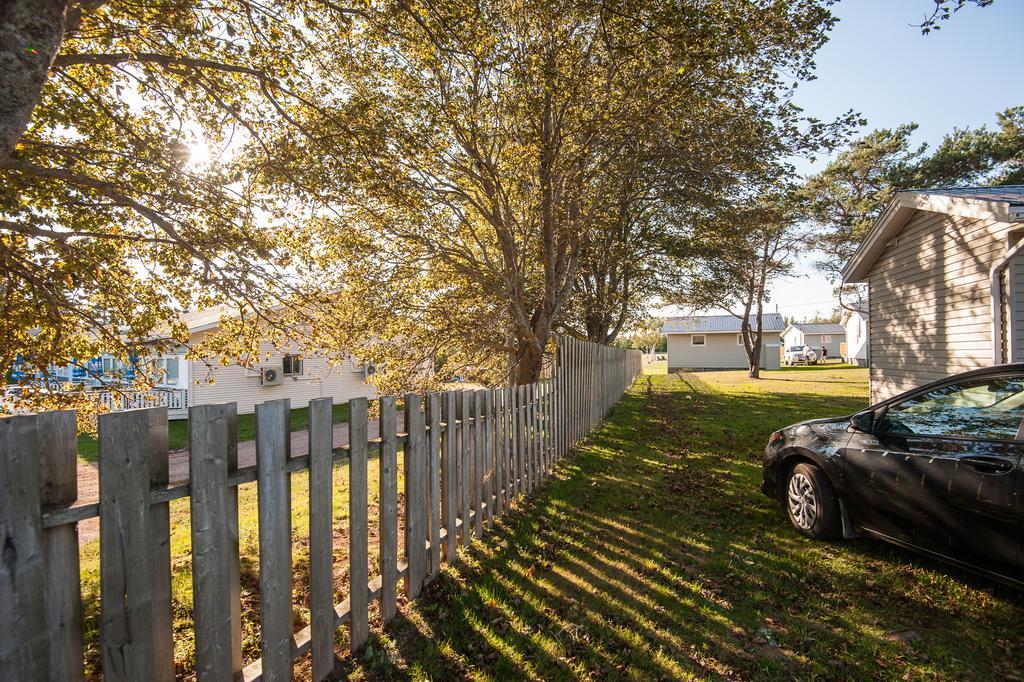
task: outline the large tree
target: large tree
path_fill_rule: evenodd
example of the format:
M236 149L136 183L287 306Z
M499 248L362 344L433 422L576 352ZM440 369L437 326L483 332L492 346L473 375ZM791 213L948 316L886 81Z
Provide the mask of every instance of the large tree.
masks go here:
M689 279L681 284L673 303L697 309L717 308L726 310L740 321L740 330L750 378L759 378L764 335L763 325L764 307L770 301L771 283L793 273L796 255L809 244L809 235L803 224L799 200L793 188L768 187L736 198L729 204L706 216L701 223L696 239L703 256L698 259Z
M746 155L735 143L749 138L735 133L759 120L791 121L786 86L809 75L812 56L834 21L822 1L730 0L712 5L701 2L496 2L380 3L358 17L343 49L333 50L339 69L349 75L351 87L331 118L317 118L309 127L338 132L338 145L327 154L296 154L306 168L344 178L348 191L318 215L325 248L312 247L337 269L338 304L367 322L360 342L387 364L389 350L379 339L400 337L419 357L440 356L451 366L489 366L497 373L507 361L516 382L536 380L549 338L566 315L577 284L627 280L620 272L583 272L584 264L599 271L619 249L636 247L616 208L634 192L649 198L649 185L632 186L618 171L623 157L677 135L679 185L699 187L713 159L727 167ZM600 304L615 314L598 323L608 340L622 306ZM633 204L628 215L644 230L655 226ZM605 229L629 235L606 240Z
M268 321L265 310L279 307L272 321L281 329L308 321L318 304L314 283L304 282L294 226L307 217L313 190L282 173L284 147L274 141L290 135L324 145L325 140L298 122L304 112L319 111L342 89L338 73L319 59L320 48L343 30L349 14L332 3L298 0L269 4L245 0L210 3L199 0L152 4L117 0L10 0L0 8L0 222L0 366L6 371L18 356L32 367L78 362L107 350L127 356L140 341L156 337L185 340L177 315L184 308L226 303L247 322ZM228 357L243 354L240 345L223 344L220 350ZM251 347L253 335L238 335Z

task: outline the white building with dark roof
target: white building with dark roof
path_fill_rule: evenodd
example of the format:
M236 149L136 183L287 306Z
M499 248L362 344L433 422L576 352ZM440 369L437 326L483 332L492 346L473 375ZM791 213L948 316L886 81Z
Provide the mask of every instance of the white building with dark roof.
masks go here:
M815 350L819 357L837 358L841 356L842 349L841 345L846 342L846 328L840 323L794 323L787 326L782 335L783 344L786 349L796 346L808 346Z
M662 327L667 340L669 372L681 369L708 370L717 369L747 369L747 360L741 334L741 318L731 315L700 315L696 316L667 318ZM762 315L763 336L762 340L761 369L779 368L779 333L786 327L782 316L776 312ZM756 328L756 316L751 315L750 321L752 328Z

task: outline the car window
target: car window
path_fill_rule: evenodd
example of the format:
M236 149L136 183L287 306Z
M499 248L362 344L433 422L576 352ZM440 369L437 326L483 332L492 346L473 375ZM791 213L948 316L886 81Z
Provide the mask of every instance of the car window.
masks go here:
M879 432L989 439L1014 440L1024 416L1024 377L999 377L974 380L953 384L889 406L879 428Z

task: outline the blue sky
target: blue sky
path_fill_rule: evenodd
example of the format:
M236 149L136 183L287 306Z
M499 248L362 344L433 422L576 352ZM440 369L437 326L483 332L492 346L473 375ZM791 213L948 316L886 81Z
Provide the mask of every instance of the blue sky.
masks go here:
M923 36L917 26L932 6L931 0L844 0L832 8L840 20L817 58L817 79L800 87L795 101L810 115L827 121L852 108L867 120L865 131L914 121L919 124L916 141L936 144L955 127L995 126L995 112L1024 102L1024 0L998 0L987 9L968 6L930 35ZM801 318L833 309L832 286L816 272L810 259L797 265L800 276L776 283L768 309ZM801 172L814 170L810 164L800 164Z

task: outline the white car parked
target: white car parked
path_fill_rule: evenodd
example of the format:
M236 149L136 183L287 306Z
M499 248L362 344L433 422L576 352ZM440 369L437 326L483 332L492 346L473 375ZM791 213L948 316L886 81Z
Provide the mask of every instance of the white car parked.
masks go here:
M799 345L786 348L784 356L785 365L806 364L817 364L818 360L818 355L816 351L810 347L805 345Z

